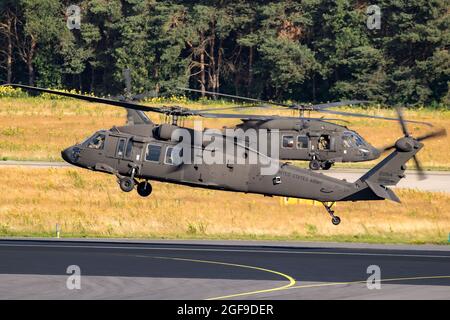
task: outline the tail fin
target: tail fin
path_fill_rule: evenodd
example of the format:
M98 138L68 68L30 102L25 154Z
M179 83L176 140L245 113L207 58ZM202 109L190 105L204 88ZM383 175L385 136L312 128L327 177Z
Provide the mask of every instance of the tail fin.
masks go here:
M360 179L354 183L359 186L359 190L348 197L346 200L366 200L387 199L398 202L400 201L393 191L385 186L395 186L401 179L405 177L406 163L408 161L423 147L422 143L410 137L405 137L398 140L395 145L395 150L379 163L360 178Z
M146 115L143 111L137 110L127 109L127 125L149 124L151 124L153 123Z

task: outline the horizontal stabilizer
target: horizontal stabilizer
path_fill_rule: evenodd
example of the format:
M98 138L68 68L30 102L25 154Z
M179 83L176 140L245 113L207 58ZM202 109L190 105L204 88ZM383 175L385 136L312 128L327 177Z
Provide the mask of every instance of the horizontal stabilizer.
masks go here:
M368 180L366 180L366 182L369 187L377 196L381 198L386 199L400 203L401 202L400 200L394 192L390 189L381 185L372 182Z

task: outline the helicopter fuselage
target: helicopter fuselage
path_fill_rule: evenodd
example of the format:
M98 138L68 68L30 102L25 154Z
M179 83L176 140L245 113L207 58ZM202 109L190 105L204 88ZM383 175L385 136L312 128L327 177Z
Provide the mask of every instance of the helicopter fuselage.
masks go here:
M218 163L214 164L200 163L175 163L173 156L173 151L179 142L160 138L154 135L161 127L153 124L120 127L99 131L82 143L68 148L61 152L64 160L74 165L91 170L103 172L116 175L119 179L130 177L134 180L152 180L192 186L196 187L257 194L269 196L282 196L317 200L322 202L349 201L355 200L354 196L360 190L367 188L367 184L362 181L353 183L334 178L270 158L271 164L276 166L274 173L264 174L262 169L268 164L254 163ZM257 151L237 143L234 151L224 151L224 153L245 154L245 158L249 158L250 153L257 153ZM361 199L368 200L379 200L384 198L370 192ZM192 149L199 148L204 152L213 152L204 147L191 146ZM376 183L387 183L383 180Z

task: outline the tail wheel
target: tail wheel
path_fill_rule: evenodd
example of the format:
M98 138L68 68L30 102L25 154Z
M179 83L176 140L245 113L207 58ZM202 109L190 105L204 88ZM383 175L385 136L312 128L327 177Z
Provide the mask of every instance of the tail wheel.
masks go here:
M319 161L314 159L315 160L311 160L309 164L309 168L312 170L318 170L322 167L321 166Z
M127 192L133 191L135 184L134 180L128 177L126 177L121 179L120 178L119 185L122 191Z
M145 197L149 196L152 192L152 187L150 183L146 181L142 181L144 182L140 182L137 187L137 191L140 196Z
M334 216L333 218L332 216L332 224L337 226L338 225L340 224L341 220L338 216Z

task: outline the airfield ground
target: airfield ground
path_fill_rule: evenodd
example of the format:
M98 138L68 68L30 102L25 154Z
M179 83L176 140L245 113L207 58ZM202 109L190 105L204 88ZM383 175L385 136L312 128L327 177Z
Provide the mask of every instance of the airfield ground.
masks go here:
M35 168L1 167L0 174L5 191L0 194L0 236L16 236L55 237L55 225L60 224L62 237L108 237L224 239L309 240L396 243L447 243L450 229L450 193L421 192L412 190L395 190L404 203L400 204L387 201L348 203L337 203L336 212L342 219L342 223L337 227L333 225L321 204L284 204L281 198L256 195L239 195L235 193L197 189L153 182L154 191L149 198L141 198L136 192L124 193L120 191L114 177L75 168Z

